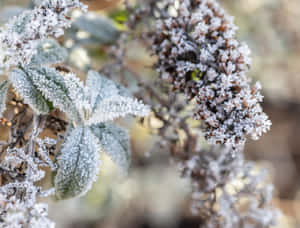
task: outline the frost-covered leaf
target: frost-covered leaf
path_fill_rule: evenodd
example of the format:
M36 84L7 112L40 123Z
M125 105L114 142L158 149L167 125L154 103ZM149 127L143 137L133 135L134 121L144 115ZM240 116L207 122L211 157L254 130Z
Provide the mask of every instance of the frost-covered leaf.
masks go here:
M34 85L37 90L46 98L53 103L54 107L55 107L66 113L71 120L80 121L80 116L77 108L74 102L75 99L80 99L80 96L84 96L81 86L77 80L77 78L72 74L62 76L59 72L52 68L46 67L39 67L41 68L33 67L26 67L24 69Z
M107 121L112 120L119 117L123 117L129 114L140 116L146 116L149 112L149 107L145 105L133 98L131 96L130 92L123 86L108 79L104 76L95 71L89 71L87 77L86 81L86 85L88 89L90 101L91 109L91 117L86 121L88 125Z
M120 167L123 172L128 173L129 165L130 167L131 157L131 153L129 136L128 131L115 125L108 123L103 123L105 124L101 124L95 125L91 127L92 131L99 140L101 145L106 153L110 156L113 161Z
M32 109L38 113L48 113L50 110L50 106L48 101L43 94L38 88L36 84L34 82L31 75L26 71L16 68L9 73L9 78L13 85L13 86L20 95L24 100L24 102L30 105Z
M90 125L108 121L121 117L128 115L144 116L148 115L150 111L149 107L136 99L128 97L125 97L117 95L118 96L113 96L100 101L91 117L87 120L86 124Z
M49 103L64 112L69 117L70 121L74 121L78 124L83 124L90 125L108 121L119 117L123 117L129 114L140 116L146 116L149 112L149 107L143 104L135 99L130 97L125 88L100 75L94 71L90 71L87 78L86 87L73 73L62 75L53 68L45 67L38 67L28 66L21 69L17 69L12 71L10 78L17 90L27 103L31 105L33 109L40 113L46 113L50 110Z
M1 118L4 111L6 107L6 100L7 92L9 87L9 83L7 80L0 83L0 118Z
M55 64L61 62L65 60L67 56L67 52L65 48L61 47L56 40L52 39L45 39L47 40L42 40L37 46L37 52L33 57L32 55L31 63L29 64L34 65L53 64Z
M118 89L116 84L102 75L95 71L89 71L87 75L86 81L86 85L89 89L90 96L90 103L92 107L92 111L94 111L97 105L101 101L106 98L118 95Z
M66 199L72 197L79 196L84 194L90 189L92 184L95 180L97 176L99 169L99 153L101 148L97 143L97 139L94 135L89 128L83 127L78 127L73 129L67 137L64 142L57 158L58 170L55 177L54 182L56 191L56 195L58 199Z
M93 13L89 13L79 17L74 23L73 26L80 30L82 30L88 32L91 36L91 38L93 38L97 40L99 44L104 44L111 43L115 42L118 38L120 33L119 32L113 24L113 22L109 19L99 15Z

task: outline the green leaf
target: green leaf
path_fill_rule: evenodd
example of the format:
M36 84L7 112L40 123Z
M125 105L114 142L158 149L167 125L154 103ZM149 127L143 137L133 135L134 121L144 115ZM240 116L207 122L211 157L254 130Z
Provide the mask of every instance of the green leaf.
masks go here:
M52 39L41 40L37 47L37 53L32 57L30 65L56 64L56 63L63 62L67 57L67 53L66 49L60 46L56 40Z
M117 9L119 10L114 11L109 15L111 19L112 18L115 21L119 23L124 23L129 19L130 13L129 14L128 10L123 9L121 10Z
M126 175L130 166L131 160L131 154L130 141L128 131L115 125L108 123L104 123L102 124L95 125L91 127L92 131L99 140L100 143L104 150L110 157L121 169Z
M99 44L109 44L114 42L118 39L120 34L119 32L111 20L102 16L92 13L88 13L78 18L73 24L73 26L80 30L82 30L88 32L91 36L91 38L93 38L97 40Z
M89 128L81 127L81 126L72 130L66 138L64 142L57 158L58 169L55 177L54 181L56 192L56 197L59 199L65 199L85 194L91 187L96 178L99 171L99 154L98 154L101 149L99 145L97 144L97 140Z
M6 80L0 83L0 117L1 119L2 115L6 108L6 101L7 93L9 86L9 82Z
M124 117L128 115L133 115L142 117L146 116L150 113L150 109L149 106L145 105L140 101L137 100L137 99L124 96L116 95L118 96L112 96L104 99L98 103L95 110L92 114L89 119L85 121L86 126L87 125L91 125L103 122L105 122L113 120L117 118Z
M103 99L117 95L118 95L119 91L118 87L117 87L116 83L115 83L104 76L99 74L98 72L92 70L88 72L86 80L86 85L89 89L90 95L90 103L92 106L92 112L94 112L97 106Z
M66 76L61 75L59 72L52 68L46 67L27 67L23 69L29 77L32 82L37 90L57 108L66 113L70 119L76 121L80 121L80 116L78 111L74 102L75 96L71 93L77 92L77 98L79 98L80 94L83 96L83 92L75 79L73 80L68 80L68 86L66 83Z
M38 87L34 82L31 75L26 71L22 69L14 68L9 74L9 78L13 85L13 86L19 95L23 98L25 103L29 104L32 109L39 114L45 114L49 112L50 110L49 103L43 94L38 88Z
M192 74L192 80L194 81L198 81L202 78L204 73L202 71L201 73L199 69L197 69L193 71Z

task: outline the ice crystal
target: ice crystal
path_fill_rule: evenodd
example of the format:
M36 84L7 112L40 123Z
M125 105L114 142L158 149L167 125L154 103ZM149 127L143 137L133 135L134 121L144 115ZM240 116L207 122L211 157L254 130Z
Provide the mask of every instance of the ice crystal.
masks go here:
M36 7L32 10L25 11L8 22L0 31L0 43L5 54L5 58L0 64L0 68L2 67L9 68L10 66L21 65L23 66L30 63L32 56L36 54L38 46L41 40L45 39L51 36L58 37L64 33L63 29L69 27L71 22L68 13L74 8L80 8L85 9L85 6L77 0L46 0L41 3L41 5Z
M257 139L270 128L271 123L259 104L263 98L260 93L261 87L258 83L251 87L250 80L246 75L251 61L249 56L250 51L246 44L238 42L235 38L236 27L233 23L233 18L227 14L215 0L180 0L178 5L171 2L168 7L177 10L174 17L165 12L156 22L157 26L153 34L153 49L159 58L157 68L162 78L171 82L174 88L185 92L190 99L194 98L198 104L195 115L196 119L201 119L206 138L213 144L225 144L237 147L244 144L247 135L251 135L252 139Z

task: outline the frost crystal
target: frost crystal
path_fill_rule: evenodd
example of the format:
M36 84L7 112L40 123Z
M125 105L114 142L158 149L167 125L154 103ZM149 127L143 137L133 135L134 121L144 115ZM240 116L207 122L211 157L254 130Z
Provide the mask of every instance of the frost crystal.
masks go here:
M11 20L0 31L0 41L1 49L3 49L6 57L0 64L0 68L4 67L9 68L10 66L21 65L23 66L30 63L32 57L37 51L37 46L39 45L39 41L47 38L50 36L59 37L64 33L63 29L70 26L70 18L68 15L73 8L79 8L86 9L84 5L77 0L44 0L41 5L30 11L26 11Z
M214 144L218 143L230 145L236 147L244 144L247 135L250 135L253 139L257 139L270 128L271 123L259 104L263 98L260 93L261 87L258 83L251 87L250 81L246 76L251 60L249 56L250 51L246 44L238 42L235 38L236 27L233 23L233 18L227 15L215 0L180 0L178 6L173 2L168 6L177 9L177 16L171 16L166 13L161 18L157 19L157 27L153 34L153 49L159 57L158 70L163 78L171 82L174 88L185 92L190 99L195 98L198 104L195 117L202 120L205 135L209 142Z

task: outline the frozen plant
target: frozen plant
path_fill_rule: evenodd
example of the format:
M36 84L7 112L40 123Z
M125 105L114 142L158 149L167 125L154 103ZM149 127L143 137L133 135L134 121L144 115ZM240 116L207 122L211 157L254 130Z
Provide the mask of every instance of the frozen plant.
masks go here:
M0 63L0 68L9 68L10 66L23 65L29 64L33 55L37 52L37 47L40 41L50 36L58 37L64 34L64 28L69 27L71 23L69 15L70 11L74 8L81 8L85 10L87 8L78 0L46 0L32 10L26 11L15 17L6 24L0 31L0 47L4 52L5 59Z
M3 122L11 126L9 142L3 144L2 150L5 154L0 164L1 171L5 174L0 189L0 217L1 227L22 228L54 227L54 223L47 218L47 204L37 202L37 198L55 194L57 199L64 199L83 195L89 190L99 171L101 153L105 151L116 164L120 166L123 173L127 173L130 165L131 156L129 135L126 130L109 122L128 115L145 116L150 112L150 108L132 97L127 89L92 70L87 73L85 84L73 73L63 71L56 65L66 60L67 52L54 38L58 38L71 23L71 9L78 8L85 10L86 6L76 0L45 0L31 10L27 10L15 17L1 28L0 33L1 50L0 67L9 78L0 84L0 112ZM15 116L9 120L5 119L6 100L10 85L15 90L15 97L19 97L18 106L23 107L22 111L14 110ZM60 128L65 135L59 136L48 121L54 108L66 114L66 120L57 119L57 122L69 126ZM48 167L52 170L54 177L54 187L45 191L36 183L45 177L44 167ZM56 139L39 136L43 131L50 129L56 135ZM18 104L13 99L12 104ZM62 138L63 142L58 144Z
M167 85L162 85L158 86L154 89L145 83L141 85L140 94L143 94L145 100L151 104L155 118L162 122L162 126L158 128L150 124L150 129L160 137L153 150L161 150L169 152L172 160L178 167L182 177L188 179L191 185L191 213L195 216L199 216L202 222L200 227L215 228L267 228L272 227L277 223L280 212L272 205L273 187L270 183L266 170L257 167L255 163L244 160L243 149L232 149L230 146L210 145L205 144L200 136L201 133L198 125L194 126L190 121L191 119L189 113L191 106L186 104L187 100L183 98L180 94L171 94L166 98L158 94L169 92Z
M162 126L152 130L161 137L154 149L162 148L170 152L173 161L179 164L181 174L192 181L192 211L201 217L207 227L244 227L267 228L274 224L277 215L271 204L272 187L266 184L264 177L254 166L243 159L243 146L248 136L257 139L270 128L271 123L261 108L262 97L260 83L252 84L246 75L251 62L247 45L235 40L236 25L215 0L141 0L140 8L127 6L130 13L128 24L130 36L122 35L118 47L113 49L117 64L109 64L100 71L94 71L89 63L84 64L82 75L86 75L85 80L80 79L64 64L68 62L68 52L78 48L78 44L91 43L107 44L117 40L120 33L109 20L90 14L75 19L74 29L64 33L64 29L69 28L72 21L72 9L87 10L79 0L35 0L33 9L24 11L7 22L0 30L0 71L8 78L0 83L0 111L1 123L9 127L9 142L2 142L0 202L0 221L2 227L53 227L54 223L47 218L47 204L37 202L38 198L54 194L57 199L65 199L84 195L91 187L100 169L101 155L104 151L121 169L122 173L128 173L131 157L129 135L126 130L112 123L115 119L131 115L143 117L149 114L150 108L133 97L127 88L105 77L102 71L113 77L115 71L119 70L124 82L130 84L133 80L126 80L126 72L137 80L136 94L152 107L153 117L159 120ZM126 64L124 46L131 36L141 38L143 45L148 44L157 58L156 68L160 75L155 84L146 84ZM45 177L44 167L52 169L53 186L46 191L37 183ZM202 147L200 130L212 146ZM9 115L10 107L6 103L13 104L13 114ZM48 129L52 138L42 136ZM66 39L55 40L64 34ZM68 49L60 47L63 42ZM137 28L140 22L143 29Z
M228 15L221 7L216 0L180 0L178 1L154 1L146 2L144 7L136 11L137 16L131 18L129 25L132 26L139 22L143 14L154 17L153 28L148 31L152 50L158 56L157 69L163 80L167 81L177 90L185 93L189 99L195 99L197 105L194 115L196 119L201 120L204 135L211 144L224 144L234 147L239 147L243 146L248 135L253 139L257 140L261 135L269 130L271 123L259 104L264 99L260 92L262 86L258 83L251 87L251 81L246 75L251 64L250 51L247 45L235 39L237 27L233 24L233 17Z
M251 163L244 160L243 153L247 135L256 140L271 127L271 122L260 106L263 98L260 92L262 86L258 83L252 84L247 75L251 62L249 49L245 43L240 43L235 37L237 28L233 23L233 17L229 16L215 0L160 0L146 1L141 0L139 5L133 7L127 2L127 8L130 14L127 26L131 29L129 37L133 36L142 43L147 43L157 59L155 66L159 74L154 88L137 77L142 88L138 94L144 98L147 103L151 104L155 119L159 120L161 127L153 127L153 132L161 137L154 149L168 151L173 161L178 164L183 177L190 179L191 185L191 211L202 218L204 227L217 228L268 228L277 223L278 211L272 206L272 185L267 184L268 181L264 172ZM210 145L205 145L201 138L202 134ZM191 117L199 121L195 124ZM128 68L123 62L121 67Z
M209 228L222 227L226 228L237 227L244 228L251 227L255 228L266 227L270 227L276 225L279 211L273 208L271 201L273 192L273 186L267 183L266 172L256 167L253 163L245 161L241 152L224 147L216 146L210 148L198 150L195 154L183 162L179 162L180 169L184 176L191 179L192 191L191 195L192 201L192 210L193 214L201 216L205 222L204 226Z
M10 227L14 228L31 227L42 227L49 228L54 227L54 222L53 222L47 218L48 205L44 203L37 203L37 197L46 197L54 193L54 188L45 191L39 186L36 185L37 182L43 179L46 172L40 169L42 167L48 167L53 171L57 168L50 158L51 148L56 146L57 142L56 140L49 138L40 139L38 136L43 129L43 123L45 122L45 118L40 116L34 116L31 136L25 145L21 148L13 147L14 141L17 138L11 134L7 145L5 145L5 156L0 164L0 168L5 175L2 175L2 179L4 183L0 188L0 227L6 228ZM38 146L38 154L35 153L35 147Z

